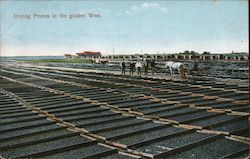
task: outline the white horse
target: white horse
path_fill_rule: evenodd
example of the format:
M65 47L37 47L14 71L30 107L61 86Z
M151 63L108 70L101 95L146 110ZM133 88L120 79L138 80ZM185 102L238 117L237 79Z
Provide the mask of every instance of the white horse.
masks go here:
M169 68L171 76L172 78L174 74L174 72L172 71L177 70L179 75L180 78L181 72L181 68L185 65L183 63L179 62L167 61L165 64L165 68Z
M101 59L97 58L99 59L91 59L92 64L104 64L109 63L109 60L107 59Z

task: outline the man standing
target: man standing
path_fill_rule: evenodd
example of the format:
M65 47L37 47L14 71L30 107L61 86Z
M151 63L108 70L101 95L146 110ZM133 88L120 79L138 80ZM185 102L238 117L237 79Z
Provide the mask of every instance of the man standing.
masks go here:
M120 65L122 70L122 74L125 75L125 67L126 67L124 59L123 60Z
M135 67L137 68L138 74L139 75L141 75L141 71L142 65L140 61L138 60L136 63Z
M193 68L192 72L193 74L197 74L199 70L198 65L198 63L195 59L193 63Z
M135 64L132 60L130 63L130 75L133 75L135 66Z
M151 61L151 65L152 75L154 75L155 67L155 60L153 58Z
M185 64L181 67L180 68L180 72L182 80L183 79L187 79L188 71L188 69L186 65Z
M147 59L145 62L145 68L144 66L145 70L145 75L148 75L149 63Z

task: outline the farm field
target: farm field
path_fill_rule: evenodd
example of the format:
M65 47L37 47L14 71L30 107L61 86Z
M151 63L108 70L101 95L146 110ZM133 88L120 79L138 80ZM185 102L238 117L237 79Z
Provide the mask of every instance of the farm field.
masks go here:
M24 64L13 62L1 64L0 77L0 129L1 133L0 140L0 155L5 158L128 158L243 158L249 155L250 134L249 129L249 86L245 78L223 77L216 75L202 75L185 80L146 76L138 76L120 75L119 73L105 72L93 68L75 69L65 67L58 67ZM228 80L237 81L228 84Z

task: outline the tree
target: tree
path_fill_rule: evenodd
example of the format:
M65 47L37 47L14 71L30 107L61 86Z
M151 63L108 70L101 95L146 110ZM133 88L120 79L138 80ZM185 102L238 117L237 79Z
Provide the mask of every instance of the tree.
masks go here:
M195 54L195 51L191 51L190 54Z
M204 54L209 54L211 53L206 51L204 52L202 53Z

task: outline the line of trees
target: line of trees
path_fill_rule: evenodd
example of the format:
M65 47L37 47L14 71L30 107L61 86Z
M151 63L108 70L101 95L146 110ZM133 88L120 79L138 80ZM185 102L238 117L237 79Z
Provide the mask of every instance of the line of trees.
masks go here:
M187 50L181 53L178 54L181 54L194 55L199 54L200 53L193 51L189 51ZM205 51L201 54L210 54L210 52L206 51Z

